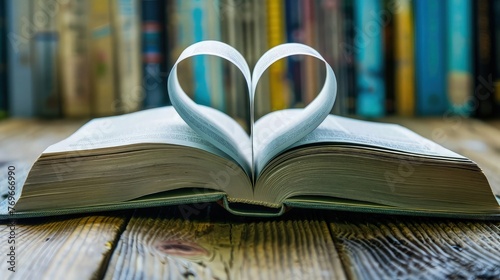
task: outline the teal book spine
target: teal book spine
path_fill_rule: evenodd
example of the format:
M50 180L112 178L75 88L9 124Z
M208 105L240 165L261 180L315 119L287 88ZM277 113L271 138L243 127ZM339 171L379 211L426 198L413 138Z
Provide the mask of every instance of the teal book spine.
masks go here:
M1 1L0 4L0 119L7 117L8 105L8 80L7 69L8 69L6 48L7 44L6 15L6 5L4 1Z
M470 95L473 89L472 84L473 71L472 62L472 7L472 0L448 0L446 4L447 16L446 33L447 31L447 57L448 93L451 109L454 113L462 115L470 115L471 109L467 106Z
M417 111L418 115L437 115L444 114L448 107L448 103L446 87L446 61L445 44L446 40L445 33L445 1L427 0L414 1L415 29L415 45L416 89Z
M196 42L207 40L220 40L221 36L220 15L218 10L220 6L218 0L210 1L193 0L191 1L183 1L177 0L176 5L178 26L177 31L178 42L176 43L181 47L185 47ZM225 111L226 107L226 98L223 83L223 74L222 59L208 56L196 56L191 59L192 79L192 85L186 85L192 87L193 98L196 103Z
M356 67L356 86L357 90L356 103L356 114L365 117L379 117L385 115L385 95L386 93L384 77L383 34L383 26L377 16L376 11L382 11L382 4L380 0L355 0L354 5L354 38L353 42L355 51Z
M31 37L34 31L23 27L22 20L30 19L32 0L6 0L7 26L7 41L5 45L7 48L8 61L7 62L9 66L8 70L9 98L9 104L10 116L15 117L35 117L35 110L32 75L31 52Z

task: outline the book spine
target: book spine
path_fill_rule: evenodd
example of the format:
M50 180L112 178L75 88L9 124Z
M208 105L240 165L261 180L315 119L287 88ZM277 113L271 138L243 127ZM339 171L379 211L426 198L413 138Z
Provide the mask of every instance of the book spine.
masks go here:
M380 0L357 0L354 2L355 38L356 55L357 67L356 72L357 88L356 113L361 116L370 117L376 117L383 116L385 112L385 89L383 57L383 34L382 26L373 11L380 11L382 8Z
M224 112L226 111L226 96L223 83L223 74L222 59L217 57L209 56L204 56L205 62L208 67L205 71L207 71L207 79L209 87L209 91L211 98L211 107L212 107ZM201 9L203 17L200 20L203 30L202 40L221 40L221 25L219 15L218 13L213 13L214 9L220 6L219 0L206 1L202 0L196 0L203 4Z
M494 61L493 60L493 23L493 12L492 1L488 0L478 0L474 2L474 30L474 52L475 70L474 91L473 95L474 99L473 110L474 108L473 116L481 118L488 118L494 116L495 96L493 82Z
M269 67L269 88L271 104L271 111L280 110L288 107L290 102L286 89L286 66L284 60L279 60ZM284 17L284 11L283 2L280 0L267 0L267 31L268 47L269 49L285 42Z
M115 112L115 101L117 96L116 92L115 77L115 66L113 52L112 31L110 11L110 4L109 0L91 0L90 5L89 27L90 35L90 76L92 88L91 90L92 114L95 116L100 116L113 115Z
M385 106L386 114L391 115L396 114L396 99L395 94L396 85L395 78L396 60L395 49L397 44L395 40L397 40L395 27L398 15L397 15L399 10L391 10L392 8L391 4L400 5L400 0L384 0L383 2L385 11L386 10L393 13L391 19L387 21L383 28L384 50L384 54L386 90L386 99Z
M347 87L346 73L343 69L343 56L340 42L345 42L344 31L344 17L341 0L325 0L318 6L318 10L324 20L324 33L318 33L321 34L332 34L329 36L319 36L318 39L322 43L323 47L321 52L332 67L334 69L338 84L336 101L332 110L333 113L339 115L347 115L348 102L347 97L348 94ZM322 70L321 75L325 75Z
M87 0L76 0L71 2L67 2L60 4L59 20L60 40L60 64L61 84L62 112L65 117L76 118L85 118L90 117L91 113L90 78L88 38L88 29L87 31L89 9Z
M494 86L496 106L496 117L500 116L500 1L493 1L494 8L493 6L494 16L493 15L494 23L494 31L495 31L494 35L495 39L494 44L494 50L495 64L494 75L495 73L494 82Z
M57 30L57 19L56 15L45 10L46 7L52 7L57 4L55 0L40 0L33 2L33 7L32 20L37 30L33 38L32 53L33 51L33 86L35 97L35 109L36 115L43 117L56 117L60 116L61 106L61 101L58 81L59 77L58 63L59 41L59 34ZM39 20L42 16L44 20Z
M7 41L6 8L7 8L6 4L3 0L0 4L0 120L7 117L8 111L8 78L7 71L8 67L7 60Z
M307 55L304 59L304 68L302 79L302 106L309 104L314 99L318 92L318 80L319 75L317 66L316 59ZM304 44L317 49L316 30L317 32L315 22L317 18L315 12L316 12L314 7L317 2L312 0L301 0L301 6L303 13L303 30Z
M192 58L193 66L194 99L199 104L213 107L225 112L225 97L222 82L222 61L218 58L206 56L196 56ZM189 17L192 21L191 23L192 29L187 31L192 33L193 40L187 44L209 39L220 40L220 25L216 15L209 10L219 6L217 0L213 3L205 1L197 0L189 1Z
M394 91L396 104L395 108L398 115L407 116L412 116L415 112L415 78L414 67L415 69L414 58L413 21L411 5L411 0L398 0L399 10L395 13L394 20L394 51L395 56L394 67L394 76L393 80L395 85Z
M354 8L353 1L349 0L344 0L342 10L344 23L343 28L344 43L341 43L342 61L342 65L341 70L345 73L347 96L347 114L352 115L356 113L356 106L357 92L356 92L355 57L354 36Z
M443 16L445 13L445 1L423 0L415 1L415 44L416 78L417 100L417 112L421 115L436 115L443 114L448 107L446 91L446 77L445 32L445 21Z
M34 32L30 15L32 0L7 0L7 20L8 32L7 36L8 62L9 67L8 71L9 85L9 102L10 116L15 117L35 117L35 108L32 77L32 70L31 43Z
M119 102L116 109L121 113L133 112L138 110L142 104L144 97L144 88L142 84L141 73L141 45L139 13L139 3L134 0L112 0L111 11L111 17L113 29L113 47L115 56L116 74L115 79L118 90L118 97Z
M172 61L176 61L178 57L185 48L194 43L193 23L191 9L191 1L180 0L176 0L172 14L173 15L169 19L175 31L176 38L172 44L172 50L170 54ZM196 100L194 93L195 79L193 75L194 71L193 69L194 59L190 59L179 65L178 66L178 73L183 73L183 75L179 75L179 80L180 84L191 99ZM199 103L198 99L197 103Z
M143 74L143 82L145 94L143 108L151 108L163 106L169 104L165 81L166 77L166 58L163 52L165 49L165 43L163 39L167 37L163 25L166 10L164 0L142 0L142 52Z
M301 43L301 39L300 34L302 34L301 7L301 2L298 0L286 0L285 2L286 30L287 42L296 42ZM296 106L302 102L302 98L301 94L302 90L302 70L304 62L304 58L300 56L292 56L287 58L288 68L287 76L291 83L290 83L292 92L291 105Z
M452 111L457 114L466 115L470 113L466 105L472 89L472 15L471 10L472 0L448 0L447 3L447 54L448 96Z
M210 106L212 102L210 92L208 77L208 71L207 58L204 56L196 56L191 59L193 60L194 82L195 85L194 92L195 101L199 104L203 105ZM204 17L206 17L205 11L200 2L194 0L190 2L191 14L192 20L193 43L201 41L206 37L207 27L204 21Z
M226 62L224 69L224 76L225 92L227 92L226 101L226 111L228 115L237 120L245 120L249 110L247 98L242 98L244 92L246 94L245 83L241 74L237 68ZM221 33L222 40L238 50L243 50L243 33L241 19L238 15L237 10L241 9L241 2L237 2L236 0L228 0L225 5L220 5L220 12L222 19L225 23L220 27L222 28Z
M267 13L267 9L257 1L251 1L253 4L253 11L255 28L256 32L255 35L257 39L255 40L256 52L258 58L268 50L268 43L267 36L268 32ZM257 93L255 101L255 117L258 118L270 112L271 110L271 99L269 95L270 82L268 73L264 73L259 82L257 86L256 93ZM250 65L251 69L252 69L254 65Z

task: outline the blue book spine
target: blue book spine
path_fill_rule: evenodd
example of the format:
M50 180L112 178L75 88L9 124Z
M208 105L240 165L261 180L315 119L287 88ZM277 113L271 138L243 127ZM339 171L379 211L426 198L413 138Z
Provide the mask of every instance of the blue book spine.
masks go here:
M8 67L7 62L7 55L6 48L7 44L6 29L6 6L4 1L1 1L0 4L0 119L1 119L7 116L8 106L7 107L8 97L8 90L7 71Z
M300 37L302 25L301 24L301 20L300 7L301 5L299 0L285 0L285 7L286 33L288 42L294 42L301 43L301 37ZM291 106L294 106L302 102L302 96L301 92L302 86L302 71L303 57L299 56L292 56L287 58L288 66L288 78L291 82L294 99Z
M60 100L58 88L58 83L57 58L59 43L59 37L57 32L53 31L45 31L36 33L33 39L33 74L34 86L36 91L35 98L36 105L35 110L37 116L48 117L56 117L60 116Z
M30 18L31 0L6 0L7 24L8 28L7 39L7 43L8 63L9 67L8 71L9 97L9 112L11 117L33 117L35 114L34 97L33 90L31 64L30 39L33 34L32 29L23 28L22 21Z
M164 0L142 0L142 46L143 68L143 82L145 90L144 108L151 108L163 106L169 104L165 81L166 75L166 56L164 52L165 48L165 42L164 21L166 9Z
M370 117L379 117L384 115L385 111L385 94L384 67L383 44L383 25L379 22L380 20L374 11L382 11L382 4L380 0L355 0L354 5L354 42L357 75L356 82L357 93L356 102L356 113L361 116Z
M446 87L446 83L445 24L445 1L427 0L415 1L415 39L416 89L417 113L421 115L437 115L442 114L448 109L448 103Z
M448 97L454 113L464 115L468 115L472 112L467 106L467 102L473 89L472 84L473 69L472 66L472 10L471 11L472 4L471 0L447 0L447 22L446 26L447 34L447 63L448 85Z

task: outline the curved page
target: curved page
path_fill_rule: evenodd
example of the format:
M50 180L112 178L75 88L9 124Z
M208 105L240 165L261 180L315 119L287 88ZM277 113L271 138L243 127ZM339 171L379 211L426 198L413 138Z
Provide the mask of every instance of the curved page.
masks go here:
M270 133L265 134L257 132L261 137L252 138L254 150L254 160L255 172L258 175L267 163L274 157L311 132L323 122L330 112L334 104L336 96L337 86L335 75L331 67L317 51L312 48L302 44L294 43L290 43L277 46L266 52L258 61L254 69L252 79L251 96L250 100L252 117L252 127L254 122L253 115L253 102L256 87L259 79L266 69L272 64L280 59L294 55L306 55L315 57L324 62L326 70L326 76L324 85L322 89L315 99L308 105L297 113L293 119L289 119L285 122L276 123L276 125L271 127L262 127Z
M227 124L223 123L214 115L208 113L200 108L204 106L196 104L184 91L180 85L178 78L177 67L179 63L188 58L199 55L212 55L221 57L229 61L238 67L243 74L249 87L251 77L249 67L241 54L229 45L216 41L204 41L194 44L186 48L181 54L172 68L168 80L168 86L169 94L172 104L178 113L187 124L209 142L227 154L242 166L242 167L250 176L251 172L251 160L252 146L249 137L243 141L232 133Z

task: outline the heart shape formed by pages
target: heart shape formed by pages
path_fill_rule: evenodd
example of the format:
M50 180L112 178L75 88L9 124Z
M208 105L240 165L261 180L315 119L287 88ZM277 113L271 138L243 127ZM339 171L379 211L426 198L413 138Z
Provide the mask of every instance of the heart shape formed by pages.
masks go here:
M240 164L247 173L255 178L270 160L311 132L319 126L329 114L335 102L337 87L335 75L332 68L318 52L312 48L303 44L291 43L279 45L267 51L257 62L252 74L243 56L231 46L218 41L202 41L187 47L181 54L173 66L168 79L168 91L173 106L185 122L195 131L205 139ZM237 123L221 112L205 106L197 104L183 91L178 79L177 66L182 60L198 55L211 55L223 58L234 64L242 73L247 83L250 103L250 125L251 133L249 138ZM259 121L260 125L254 127L254 98L258 81L267 68L280 59L294 55L306 55L314 57L324 62L326 71L325 82L321 90L314 100L303 109L281 110L263 116ZM276 123L277 119L281 125L276 125L263 137L255 137L256 133L255 129Z

